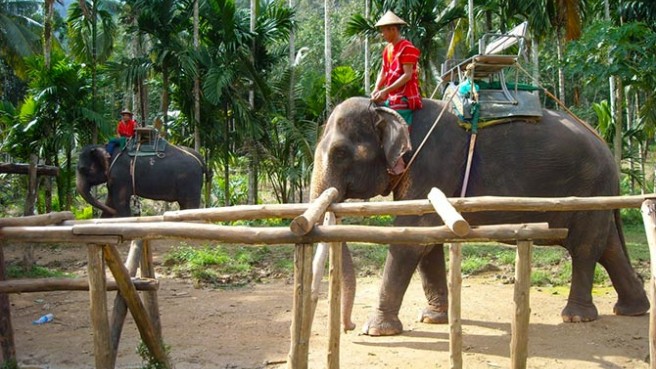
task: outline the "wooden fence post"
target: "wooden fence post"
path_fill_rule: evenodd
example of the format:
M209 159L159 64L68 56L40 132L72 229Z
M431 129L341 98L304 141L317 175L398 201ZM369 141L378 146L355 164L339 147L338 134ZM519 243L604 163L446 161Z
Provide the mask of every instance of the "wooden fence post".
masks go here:
M291 345L287 363L289 369L308 369L309 347L309 342L311 326L311 292L312 270L312 258L313 244L296 244L295 248L294 265L294 286L293 307L291 327Z
M511 341L510 348L512 369L526 369L527 365L528 351L528 335L530 312L531 263L532 241L518 241L516 249L514 295L513 299L515 310L511 327Z
M8 364L16 360L16 353L10 312L11 308L8 294L4 293L0 293L0 364L6 363ZM0 239L0 281L6 280L4 252L5 241Z
M94 341L94 353L96 369L110 369L114 367L112 357L112 350L109 325L107 305L106 287L105 270L102 255L102 246L93 244L88 244L88 268L89 290L91 321Z
M656 298L656 200L645 200L641 206L641 210L650 253L651 275L649 292L651 301L652 308L650 309L649 330L649 344L650 366L651 369L656 369L656 310L655 304Z
M328 316L329 324L329 335L327 361L327 369L339 369L340 365L340 327L341 305L342 258L342 242L334 242L330 244L329 255L329 294L328 298L330 303ZM331 212L326 212L325 216L324 225L332 225L336 224L335 214Z
M145 307L148 312L154 328L156 336L162 339L162 332L158 301L158 291L155 290L142 292ZM153 262L153 254L150 240L143 240L141 263L141 278L150 278L155 279L156 277Z
M141 337L144 343L148 348L154 359L160 363L164 368L171 368L169 360L160 337L156 337L152 322L149 317L134 285L131 281L128 271L120 260L120 254L114 245L105 245L103 248L103 253L108 266L114 276L119 290L125 300L137 326Z
M118 291L114 300L114 305L111 318L111 337L113 350L112 359L114 363L115 363L125 318L127 314L127 305L125 300L121 294ZM142 244L141 240L133 240L126 260L125 265L130 277L135 277L142 251Z
M450 369L462 369L463 365L462 356L462 334L461 311L461 296L462 274L461 276L462 247L462 243L451 243L449 246L450 253L449 258L449 278L448 282L449 300L448 308L449 332Z

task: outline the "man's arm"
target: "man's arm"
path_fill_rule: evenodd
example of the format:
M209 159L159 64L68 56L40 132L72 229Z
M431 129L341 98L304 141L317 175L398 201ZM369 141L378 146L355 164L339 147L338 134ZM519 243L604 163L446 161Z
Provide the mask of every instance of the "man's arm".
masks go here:
M393 91L402 87L412 78L413 68L413 64L403 64L403 75L393 83L391 85L387 86L379 91L375 91L372 95L372 100L377 101L384 101L392 90ZM377 92L378 96L375 96ZM378 87L378 81L377 84Z
M380 102L386 99L382 95L380 90L381 90L384 78L384 75L383 68L381 67L376 80L373 92L371 94L371 100L375 102Z

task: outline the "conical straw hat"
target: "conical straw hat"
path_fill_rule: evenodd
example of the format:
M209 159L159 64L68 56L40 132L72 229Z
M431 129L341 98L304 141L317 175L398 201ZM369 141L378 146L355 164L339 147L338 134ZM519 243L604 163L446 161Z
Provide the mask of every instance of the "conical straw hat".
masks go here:
M391 25L407 25L407 23L391 11L387 11L378 21L375 25L377 27Z

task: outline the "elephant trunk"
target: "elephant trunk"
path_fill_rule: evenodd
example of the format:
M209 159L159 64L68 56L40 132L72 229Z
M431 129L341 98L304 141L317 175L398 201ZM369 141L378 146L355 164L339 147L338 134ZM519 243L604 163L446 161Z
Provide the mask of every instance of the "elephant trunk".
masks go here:
M81 175L77 174L76 187L78 192L88 203L97 208L101 210L106 214L114 215L116 214L116 210L104 204L97 199L91 195L91 187L87 181L83 179Z
M351 319L351 314L353 307L356 288L356 281L351 254L345 242L342 248L342 290L341 294L342 324L344 331L355 330L355 325ZM329 248L327 243L318 243L313 262L312 297L312 315L313 317L318 298L321 281L324 273ZM315 159L315 166L312 177L311 184L311 201L320 195L326 188L335 187L340 191L340 199L344 195L339 186L329 185L324 178L326 174L320 164Z

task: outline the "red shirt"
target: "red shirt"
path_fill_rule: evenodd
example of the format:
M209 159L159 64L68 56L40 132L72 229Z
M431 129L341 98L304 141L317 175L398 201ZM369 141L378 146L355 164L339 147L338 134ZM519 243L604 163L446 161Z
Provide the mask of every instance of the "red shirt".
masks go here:
M126 137L133 137L135 133L136 121L132 119L128 121L120 120L117 126L117 132L119 136Z
M395 45L389 43L383 51L383 61L384 83L388 87L404 74L403 68L403 64L412 64L413 70L411 79L402 87L389 93L388 98L390 107L397 110L404 109L416 110L422 108L422 104L417 73L417 64L420 56L420 52L410 41L403 39ZM407 99L406 103L403 98Z

